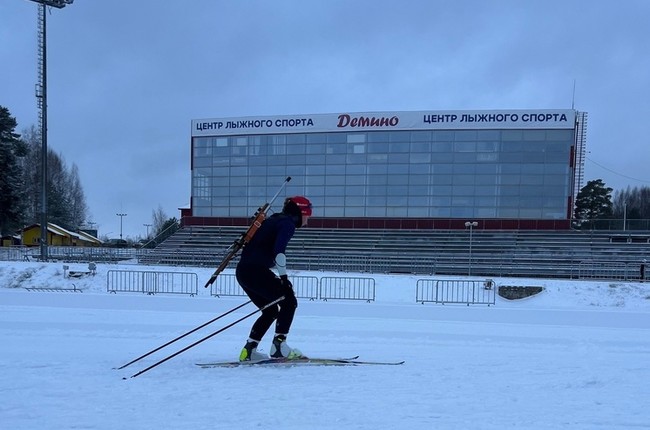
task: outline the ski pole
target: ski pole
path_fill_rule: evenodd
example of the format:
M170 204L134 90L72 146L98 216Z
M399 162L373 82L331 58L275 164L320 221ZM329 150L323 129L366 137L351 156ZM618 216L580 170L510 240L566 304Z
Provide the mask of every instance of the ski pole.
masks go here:
M237 320L232 323L227 325L205 337L197 341L174 353L144 369L132 375L130 378L134 378L171 359L193 347L207 340L231 327L248 318L258 312L260 312L271 306L275 305L286 298L282 295L281 297L254 311ZM126 380L128 378L124 377L122 379Z
M220 315L205 323L170 341L156 348L133 360L121 366L113 369L119 370L124 368L150 355L171 344L195 332L208 325L229 314L243 307L251 302L250 300Z

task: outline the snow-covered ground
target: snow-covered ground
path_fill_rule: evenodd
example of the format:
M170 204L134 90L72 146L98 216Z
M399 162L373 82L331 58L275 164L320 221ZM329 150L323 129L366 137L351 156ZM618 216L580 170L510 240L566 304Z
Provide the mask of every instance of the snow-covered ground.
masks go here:
M506 429L589 429L650 428L650 288L648 284L534 279L495 279L497 285L544 285L545 292L525 300L509 301L497 297L496 306L416 304L415 285L420 276L376 275L376 302L301 300L288 343L314 357L359 355L366 360L407 360L403 366L319 367L261 367L201 369L193 363L237 358L254 316L133 379L133 374L254 310L251 304L121 371L114 369L246 301L245 297L212 297L202 287L198 297L106 292L106 272L113 269L146 270L134 265L97 265L97 275L75 279L64 277L63 263L0 263L0 428L5 429L221 429L244 428L303 429ZM213 270L192 268L146 267L147 270L196 272L202 284ZM83 293L29 291L25 288L72 288L72 284ZM70 270L86 270L87 265L71 263ZM268 352L270 332L262 346Z

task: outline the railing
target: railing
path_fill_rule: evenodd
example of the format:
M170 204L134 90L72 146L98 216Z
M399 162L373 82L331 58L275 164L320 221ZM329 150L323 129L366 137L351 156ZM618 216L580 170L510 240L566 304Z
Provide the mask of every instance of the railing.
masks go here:
M639 263L626 263L606 261L582 261L578 267L578 279L622 280L623 281L644 281L649 279L645 269L647 264L643 262Z
M219 297L224 296L246 296L246 294L240 286L236 280L235 275L226 274L222 274L217 277L216 281L212 284L210 288L210 292L211 296Z
M134 271L124 270L109 270L107 273L107 290L109 293L126 292L137 292L151 295L160 293L169 294L187 294L193 296L198 294L198 276L196 273L176 272Z
M371 278L335 277L321 277L320 298L326 301L331 299L364 300L368 302L375 300L375 280Z
M579 279L591 276L585 262L602 261L609 261L602 267L598 266L599 278L634 280L639 279L639 267L643 259L650 257L650 247L643 244L623 244L628 250L617 248L607 248L599 252L594 252L594 246L582 248L578 247L568 248L558 247L556 252L551 249L537 250L533 247L527 246L513 248L508 252L499 252L495 249L491 252L474 252L470 259L469 255L461 251L455 252L448 251L438 252L433 256L423 251L419 254L402 255L388 251L371 255L346 251L341 251L337 253L293 252L291 256L291 268L295 270L324 271L347 273L404 273L422 275L469 275L471 266L471 275L476 276L523 277L537 277ZM183 266L216 267L220 259L201 252L174 252L167 254L158 254L156 261L142 260L141 263ZM237 263L238 257L230 263L233 268Z
M643 231L647 232L650 231L650 219L601 219L603 220L584 221L574 220L574 228L581 230L593 230L600 231L604 230L611 231L629 231L633 233L636 231Z
M420 231L342 230L305 229L297 232L287 250L291 269L351 273L405 273L421 275L468 275L492 277L537 277L577 279L584 278L640 280L639 266L644 259L650 259L650 231L567 231L563 232L475 230L472 239L472 254L469 253L469 233L454 231ZM181 231L154 250L108 248L50 247L50 259L83 262L115 262L136 258L140 264L209 267L216 267L222 259L225 250L242 229L234 227L194 227L193 232ZM0 258L18 260L38 258L38 247L20 250L10 249L0 253ZM585 267L585 261L605 261L611 264L591 269ZM237 257L231 263L232 268L238 261Z
M496 301L496 288L492 280L480 281L419 279L416 284L416 301L421 303L430 302L445 304L482 304L493 305Z
M319 278L311 276L293 276L291 280L296 298L313 300L320 299L325 301L330 299L351 300L364 300L368 302L375 300L375 280L371 278L339 277L327 277ZM227 274L221 274L211 286L210 294L217 297L224 296L246 296L245 292L239 285L236 280L235 275Z
M53 261L76 262L115 262L127 260L135 258L140 251L133 248L88 247L66 246L48 246L48 260ZM40 260L40 249L31 247L24 251L25 257L23 259Z
M291 280L297 298L302 298L311 300L315 300L319 298L319 278L312 276L294 276Z
M71 288L65 288L43 287L28 287L24 289L28 291L45 292L67 292L80 293L84 291L78 288L73 284L72 283L73 287Z
M23 246L12 246L10 247L0 247L0 261L29 261L31 254L31 249Z
M339 252L335 254L319 253L321 254L298 255L292 256L292 267L296 269L341 272L396 273L407 273L430 274L436 273L436 259L432 257L407 255L385 254L375 255L361 254L346 252Z

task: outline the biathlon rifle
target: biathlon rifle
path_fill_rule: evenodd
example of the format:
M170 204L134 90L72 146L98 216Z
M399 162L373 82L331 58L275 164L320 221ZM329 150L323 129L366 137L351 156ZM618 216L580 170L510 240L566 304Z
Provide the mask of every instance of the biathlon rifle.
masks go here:
M260 207L258 209L251 219L252 221L246 232L233 242L227 250L226 254L218 267L206 283L204 287L206 288L212 284L223 270L227 267L230 262L237 254L243 248L248 244L266 217L267 212L270 207L286 185L291 179L291 177L287 177L276 194L275 194L271 200Z

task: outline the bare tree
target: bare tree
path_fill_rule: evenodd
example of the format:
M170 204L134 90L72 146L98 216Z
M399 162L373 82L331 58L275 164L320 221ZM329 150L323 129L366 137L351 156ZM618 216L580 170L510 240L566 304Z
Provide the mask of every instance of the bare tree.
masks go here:
M52 151L48 151L47 164L48 162L48 179L47 184L48 188L47 209L49 222L56 224L68 229L75 229L77 226L73 226L70 217L70 203L67 190L69 186L65 162L62 158Z
M613 200L613 210L615 218L623 218L624 216L629 219L650 219L650 187L646 186L642 187L636 187L632 188L628 186L625 190L619 191L616 192Z
M153 233L154 237L161 233L163 229L168 218L161 205L159 205L157 209L153 211L152 217L152 221Z
M88 210L86 202L85 195L81 182L77 165L73 163L69 173L69 190L68 188L70 203L70 210L71 222L78 228L82 226L87 221L88 215Z
M48 219L51 222L72 230L78 230L86 221L88 210L78 168L74 163L69 169L63 156L48 149L47 163L48 169L47 191ZM25 179L25 195L26 200L25 223L40 223L41 183L41 152L40 135L34 126L23 132L24 139L29 149L22 166Z
M24 224L31 224L40 222L39 219L40 198L41 190L40 185L41 181L40 154L40 136L38 131L34 125L31 128L23 130L22 135L25 142L28 148L28 152L23 159L22 168L25 179L25 191L24 195L26 200L25 204L26 208L24 219Z

